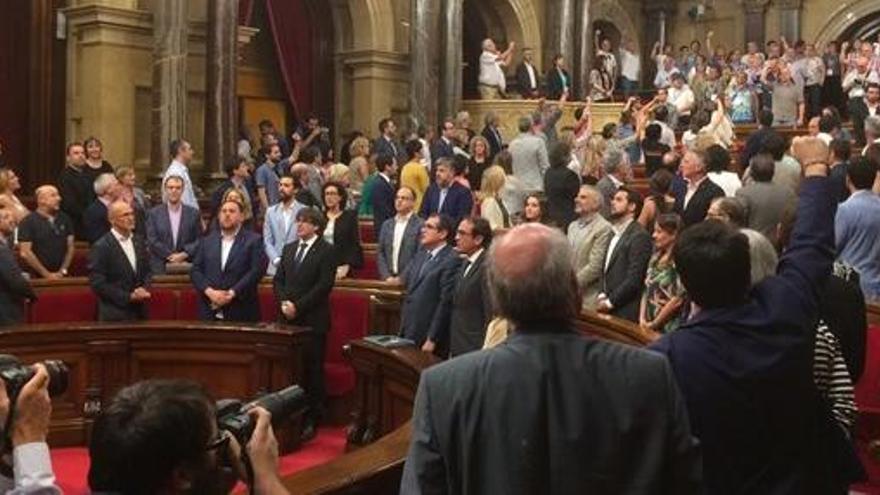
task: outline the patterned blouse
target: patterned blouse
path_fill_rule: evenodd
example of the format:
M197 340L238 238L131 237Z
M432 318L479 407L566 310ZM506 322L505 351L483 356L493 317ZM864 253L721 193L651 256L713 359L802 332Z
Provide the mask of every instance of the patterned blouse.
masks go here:
M645 283L646 305L646 317L648 321L654 320L668 302L676 297L686 297L686 293L671 259L663 260L663 256L659 253L655 252L649 263ZM662 328L655 329L662 334L670 333L676 330L682 321L682 312L680 308L677 313L664 324ZM686 305L682 304L682 308Z

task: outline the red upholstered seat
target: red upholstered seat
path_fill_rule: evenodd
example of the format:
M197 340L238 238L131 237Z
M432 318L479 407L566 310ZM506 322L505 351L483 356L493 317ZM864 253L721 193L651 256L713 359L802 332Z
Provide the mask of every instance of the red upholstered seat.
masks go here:
M177 319L182 320L199 320L198 309L198 297L195 290L181 290L179 294Z
M97 300L88 286L42 292L36 301L30 304L28 322L33 323L87 322L96 320L97 312Z
M272 286L260 286L258 294L261 313L261 321L271 322L276 321L278 316L278 306L276 303Z
M151 297L149 304L149 311L148 315L150 319L159 320L172 320L177 318L178 310L178 291L173 289L158 289L154 288L150 289Z
M70 277L88 277L88 248L84 249L76 248L70 265L68 271Z
M326 381L327 394L332 397L340 397L352 391L355 385L355 376L354 371L344 357L342 351L345 344L352 340L361 338L367 335L369 318L369 295L337 289L333 291L330 298L331 308L331 330L327 339L324 368Z
M855 489L862 493L880 493L880 462L871 458L867 447L871 441L880 439L880 327L871 325L867 333L865 369L862 376L855 388L855 397L859 415L856 424L855 440L858 454L868 475L868 479L866 483L854 485Z
M379 275L377 263L377 253L373 251L364 251L364 263L362 267L357 269L352 270L352 278L364 280L379 280Z
M365 221L360 221L359 223L360 237L361 243L366 243L371 244L377 242L377 236L372 220L367 220Z

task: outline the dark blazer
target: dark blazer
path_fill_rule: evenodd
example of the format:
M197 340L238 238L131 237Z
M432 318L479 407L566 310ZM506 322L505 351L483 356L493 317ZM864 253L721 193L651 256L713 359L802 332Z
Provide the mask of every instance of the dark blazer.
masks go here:
M438 138L431 144L430 149L432 164L437 162L438 158L452 158L454 155L454 146L452 143L448 143L441 138ZM433 166L431 170L433 171Z
M137 272L133 270L121 246L112 232L107 232L92 245L89 252L89 283L98 300L98 321L115 321L142 320L147 318L147 303L134 303L130 301L131 292L136 288L149 286L151 279L149 257L143 239L137 236L131 235L135 251Z
M700 184L685 209L684 204L687 189L680 190L676 194L675 211L681 216L683 224L686 227L704 220L711 203L715 198L724 197L725 193L722 189L707 177Z
M451 339L450 346L450 355L454 357L469 352L481 349L484 343L487 326L492 317L491 301L485 289L486 285L485 260L488 253L484 250L470 268L466 277L464 273L467 266L467 260L463 260L456 274L456 283L453 296L450 330Z
M25 300L35 300L36 296L26 278L22 275L23 271L16 261L14 252L0 239L0 326L12 325L22 323L23 319L23 312Z
M260 236L242 227L236 237L227 259L225 269L221 269L221 234L219 230L212 231L202 239L196 251L190 276L199 296L198 303L199 315L202 320L214 321L216 311L210 308L210 302L203 292L209 287L220 290L233 289L237 296L223 309L224 321L260 321L260 308L258 298L258 284L266 269L266 260Z
M201 221L200 212L191 206L182 205L181 216L176 246L174 243L167 205L163 203L153 208L147 213L146 230L151 270L154 275L164 274L166 270L166 258L174 252L186 252L188 256L188 261L192 263L201 234Z
M473 209L473 196L471 191L467 188L459 183L454 181L448 190L442 209L439 209L440 195L440 187L435 183L430 185L423 199L420 211L420 215L423 219L427 219L431 215L437 213L444 214L450 217L455 225L463 218L470 215Z
M486 139L489 144L489 152L490 156L489 161L491 163L494 156L498 154L504 147L503 137L499 131L488 126L485 126L482 131L481 135Z
M864 127L864 121L870 114L869 110L862 97L851 103L849 108L851 115L851 120L853 124L854 134L854 138L858 147L864 147L867 143Z
M857 383L863 374L866 355L867 323L865 298L860 286L858 273L852 269L846 278L835 274L829 277L822 289L819 299L819 312L821 320L825 322L838 341L853 384Z
M534 72L535 82L536 86L531 86L531 80L526 66L524 62L521 62L516 68L515 76L516 78L518 88L522 96L527 98L537 96L540 90L541 82L541 75L537 68L532 63L532 68Z
M373 145L372 152L378 155L389 155L395 157L397 160L399 165L402 165L405 161L404 147L397 140L393 140L393 144L383 136L380 136L373 141Z
M691 436L685 406L668 362L658 355L637 348L586 337L572 328L550 323L544 327L519 329L498 347L468 354L423 370L414 405L410 448L404 466L400 493L563 494L694 494L701 493L701 463L697 444Z
M280 312L280 301L290 300L296 307L296 318L289 322L294 325L310 327L313 331L325 334L330 331L330 312L329 295L335 283L336 270L334 247L319 237L308 251L300 264L296 265L295 258L300 242L293 242L286 245L283 250L282 257L273 280L274 293L279 306L279 317L282 322L288 321Z
M547 199L547 217L555 224L564 230L576 217L574 200L580 189L580 179L577 174L566 167L562 166L549 168L544 175L544 189Z
M211 211L215 218L219 215L219 211L222 200L227 191L235 186L230 179L224 180L211 196ZM255 182L251 180L246 180L243 186L248 193L251 210L254 218L259 218L259 213L260 203L256 187Z
M740 164L743 169L748 168L750 160L753 156L762 152L766 140L770 135L779 134L771 127L761 127L749 136L740 155Z
M401 325L400 336L414 341L419 348L428 338L437 344L437 355L445 356L449 341L449 328L452 305L452 299L456 281L455 277L460 261L452 247L448 245L442 248L433 259L429 259L429 252L422 248L413 259L402 277L406 292L401 311Z
M561 98L564 88L562 79L559 74L558 70L554 67L549 70L546 75L547 97L548 100L558 100ZM565 74L568 84L569 90L572 86L572 79L568 72L563 69L563 73Z
M333 236L333 249L335 266L348 265L352 268L359 268L363 266L363 253L360 241L360 236L357 213L355 210L342 210L342 214L335 220Z
M717 494L750 493L788 493L811 494L846 493L855 461L851 444L834 420L829 407L816 391L813 379L813 358L819 291L830 273L834 256L834 198L827 178L805 178L801 183L798 210L790 244L780 263L777 275L766 278L749 292L748 299L739 305L700 311L673 333L665 335L651 347L667 356L684 397L694 435L701 439L704 456L705 493Z
M83 213L82 218L84 239L91 244L93 244L111 230L111 226L108 219L108 210L106 205L99 199L95 199Z
M394 185L390 183L381 175L377 175L371 193L372 193L371 200L373 210L374 230L378 232L384 222L395 215L394 199L395 197L395 189Z
M395 222L393 217L384 222L379 232L378 243L377 266L381 281L393 276L397 276L404 272L413 257L419 248L419 239L423 220L413 213L407 223L398 253L398 267L399 273L392 273L393 246Z
M652 242L651 237L641 226L637 221L632 221L621 236L612 253L602 278L603 292L609 299L613 307L611 314L637 323L641 295L648 265L652 252ZM614 235L608 239L608 247Z
M95 199L95 193L91 176L70 166L65 166L57 180L58 188L62 199L61 208L73 221L77 240L86 240L85 233L83 229L83 214Z

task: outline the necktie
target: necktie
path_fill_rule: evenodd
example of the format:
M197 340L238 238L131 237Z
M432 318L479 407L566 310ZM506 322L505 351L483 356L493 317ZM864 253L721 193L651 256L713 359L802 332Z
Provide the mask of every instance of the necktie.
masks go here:
M300 244L297 253L295 257L295 264L298 265L301 263L304 257L306 250L307 246L308 246L306 242L300 242Z
M440 213L442 211L448 192L448 188L446 189L441 189L439 195L439 199L438 204L437 213Z
M419 270L418 277L419 280L424 274L428 265L430 264L433 259L433 254L428 254L428 256L424 262L421 266Z
M462 278L466 278L468 274L470 268L472 264L470 260L466 259L463 265L463 273Z

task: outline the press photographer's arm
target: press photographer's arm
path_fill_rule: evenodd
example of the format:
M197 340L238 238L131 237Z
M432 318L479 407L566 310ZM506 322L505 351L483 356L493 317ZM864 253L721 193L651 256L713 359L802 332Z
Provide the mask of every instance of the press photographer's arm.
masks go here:
M42 364L35 364L35 375L22 387L12 411L13 416L11 421L6 421L10 413L11 405L4 382L0 379L0 425L7 425L11 431L3 431L3 437L11 440L11 444L6 443L7 450L11 445L12 452L4 452L4 463L6 468L12 467L13 479L4 476L0 477L0 493L13 494L61 494L60 489L56 486L48 446L46 442L52 409L48 389L50 379L46 369ZM3 471L9 474L9 468ZM8 466L11 459L12 466Z

